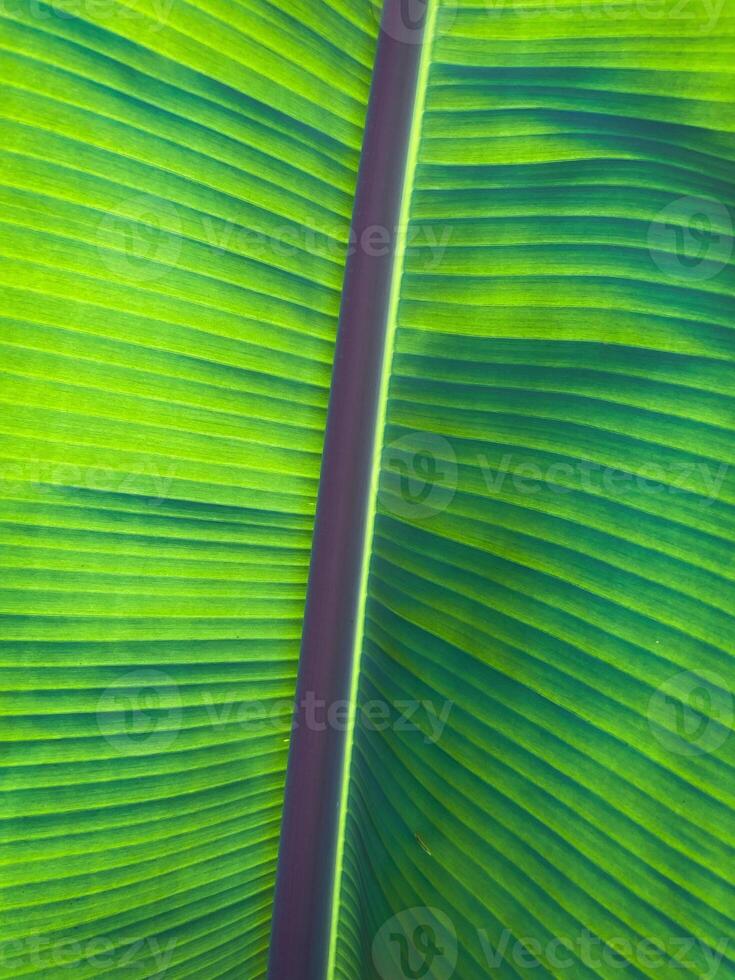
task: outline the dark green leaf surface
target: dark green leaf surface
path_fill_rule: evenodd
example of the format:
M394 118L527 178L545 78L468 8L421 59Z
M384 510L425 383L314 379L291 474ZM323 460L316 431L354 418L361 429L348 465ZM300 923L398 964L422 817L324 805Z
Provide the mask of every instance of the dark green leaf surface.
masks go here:
M486 5L445 1L436 20L415 174L409 174L410 224L397 313L363 639L359 651L358 714L350 772L333 975L341 979L424 975L446 980L456 952L456 977L735 977L734 767L735 531L735 270L732 255L734 149L733 7L589 3ZM442 913L457 933L438 938Z

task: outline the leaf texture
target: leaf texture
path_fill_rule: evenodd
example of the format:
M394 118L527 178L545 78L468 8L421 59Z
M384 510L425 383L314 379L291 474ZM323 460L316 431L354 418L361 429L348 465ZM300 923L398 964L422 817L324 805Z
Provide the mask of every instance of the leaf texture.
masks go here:
M275 5L265 0L9 1L0 16L3 93L0 264L4 301L0 319L1 371L2 701L2 976L223 978L264 976L288 738L332 354L377 25L372 10L357 0Z
M397 301L364 629L358 651L358 692L340 873L333 975L341 980L390 976L485 977L735 977L733 782L735 447L732 220L734 204L733 6L615 3L441 3L435 21L415 169L407 181L410 221Z

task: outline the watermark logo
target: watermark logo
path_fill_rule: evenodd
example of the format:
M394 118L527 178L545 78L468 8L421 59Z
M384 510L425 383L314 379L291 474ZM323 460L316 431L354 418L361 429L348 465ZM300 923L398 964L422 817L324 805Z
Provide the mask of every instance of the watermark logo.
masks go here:
M122 755L152 755L163 751L176 741L181 727L182 707L179 689L172 677L161 670L144 668L126 673L119 678L115 685L107 688L100 697L97 707L98 728L107 741Z
M732 693L728 690L722 678L710 670L696 673L685 671L676 674L665 681L651 697L648 710L649 725L655 737L667 750L680 755L695 756L714 752L726 742L732 732L733 720L735 716L735 705Z
M122 201L117 210L108 212L99 223L97 230L98 251L103 262L111 272L137 282L151 282L165 277L176 263L180 254L182 225L178 210L172 202L144 194Z
M457 485L457 463L454 451L449 442L441 436L426 432L415 432L397 439L385 448L383 461L384 469L381 483L380 500L385 510L397 517L415 520L425 520L446 509L453 499Z
M439 910L426 907L415 907L401 912L385 922L375 937L372 948L373 962L382 980L449 980L456 968L458 951L456 931L449 917Z
M717 275L729 261L733 252L733 225L729 210L721 202L690 196L676 199L660 211L650 226L648 237L649 250L655 263L667 276L684 281L705 281Z
M424 36L424 26L431 3L439 3L439 0L376 0L368 0L373 15L383 31L394 40L406 44L421 44ZM444 34L450 29L457 15L457 0L443 0L440 12L440 29Z

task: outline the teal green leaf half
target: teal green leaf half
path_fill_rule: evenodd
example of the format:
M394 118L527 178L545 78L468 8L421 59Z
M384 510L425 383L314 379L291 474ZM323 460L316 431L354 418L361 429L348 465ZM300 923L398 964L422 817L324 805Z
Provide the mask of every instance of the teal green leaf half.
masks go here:
M734 804L735 576L735 333L733 70L733 9L627 3L492 4L442 1L431 22L405 206L410 212L404 263L397 269L380 475L362 629L357 646L356 710L335 910L332 978L617 977L735 977Z
M0 533L2 540L2 870L2 977L256 978L265 974L288 738L322 441L347 241L378 24L360 0L275 5L262 0L9 2L1 13L2 105L1 256Z

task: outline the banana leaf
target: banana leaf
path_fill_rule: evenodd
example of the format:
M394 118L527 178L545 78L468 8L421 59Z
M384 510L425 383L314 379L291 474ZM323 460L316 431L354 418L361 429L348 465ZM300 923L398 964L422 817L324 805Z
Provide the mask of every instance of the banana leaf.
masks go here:
M730 0L440 0L428 5L370 0L126 0L7 0L0 13L2 161L0 459L2 753L0 977L333 980L735 977L735 563L735 263L732 258L735 205L735 11Z

